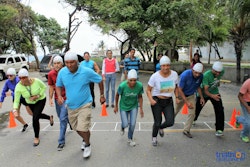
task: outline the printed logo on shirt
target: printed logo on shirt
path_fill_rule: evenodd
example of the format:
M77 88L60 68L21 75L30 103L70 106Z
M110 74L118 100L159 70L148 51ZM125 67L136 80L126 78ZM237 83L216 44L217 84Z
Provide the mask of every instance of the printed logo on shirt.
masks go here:
M160 82L160 93L169 93L173 92L175 88L174 83L173 81L163 81L165 82Z

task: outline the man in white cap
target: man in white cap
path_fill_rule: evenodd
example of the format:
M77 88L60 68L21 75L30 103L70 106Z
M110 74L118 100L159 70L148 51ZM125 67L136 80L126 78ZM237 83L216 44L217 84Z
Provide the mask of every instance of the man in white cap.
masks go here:
M5 83L2 89L2 91L0 99L0 108L2 107L2 103L3 103L7 93L8 93L9 89L11 91L11 95L14 102L14 91L17 84L20 80L17 76L16 78L16 70L13 68L8 68L7 72L6 73L7 78L8 78ZM23 124L23 127L22 132L24 132L28 126L28 125L21 116L20 113L20 106L21 106L20 104L17 110L17 114L15 118L21 123ZM21 104L25 105L27 111L31 116L32 114L32 113L29 107L25 101L26 100L22 97L21 96L20 103L23 103Z
M215 114L216 120L215 124L216 130L215 136L223 136L224 124L224 109L218 87L219 87L220 83L220 80L224 73L224 71L222 63L219 61L217 61L213 63L212 69L205 72L201 86L201 87L203 91L203 95L204 97L205 103L209 100L210 100L213 106ZM194 121L196 121L201 111L204 106L199 102L200 96L197 96L196 106L196 110L195 111L196 115Z
M89 84L90 82L99 83L100 93L100 102L103 103L105 102L103 86L102 77L93 70L89 68L85 67L79 66L77 54L71 52L67 52L64 57L66 67L63 67L59 72L57 77L56 86L56 92L58 96L58 104L64 104L64 99L62 96L62 89L64 86L66 93L66 100L65 102L67 106L68 112L68 116L70 124L75 131L81 136L83 141L81 148L83 150L83 158L87 158L91 155L90 136L90 132L89 128L91 127L91 108L93 100L90 91Z
M65 145L65 135L67 127L68 122L68 112L65 103L64 103L61 105L58 104L58 97L55 90L56 85L56 81L58 73L61 69L63 66L63 60L61 56L57 55L55 56L54 56L52 60L53 66L52 70L48 73L48 77L49 93L49 102L52 107L55 103L56 112L60 122L60 132L58 140L58 148L57 146L58 151L62 151ZM66 100L65 90L66 89L62 88L62 94L61 94L64 100ZM54 95L54 100L53 98Z
M136 70L132 69L128 72L127 81L122 82L119 86L116 94L114 112L117 113L118 111L118 106L119 96L121 96L121 98L119 103L121 122L122 122L121 127L121 135L125 134L124 133L125 128L129 126L128 135L128 142L131 147L135 146L136 144L133 138L134 129L135 129L138 110L138 103L139 101L140 113L141 117L145 116L144 115L142 105L143 107L143 100L142 95L144 91L143 90L143 85L141 82L137 81L137 74Z
M185 70L180 76L180 78L178 88L179 94L176 98L175 116L176 116L183 106L186 104L189 110L188 117L188 118L185 124L183 134L190 138L192 138L192 136L190 132L191 127L195 117L195 94L198 90L198 92L201 96L199 103L203 105L204 104L204 100L200 86L202 82L203 76L202 71L203 73L203 65L200 63L196 63L193 67L192 69Z

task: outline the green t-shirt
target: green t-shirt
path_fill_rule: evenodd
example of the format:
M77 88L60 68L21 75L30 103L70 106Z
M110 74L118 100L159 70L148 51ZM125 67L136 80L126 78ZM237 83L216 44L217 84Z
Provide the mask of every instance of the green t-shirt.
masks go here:
M21 80L20 83L19 81L15 88L15 97L14 101L13 108L17 109L19 105L20 101L21 94L24 99L25 99L26 103L30 104L34 104L38 101L45 98L46 97L45 92L47 87L46 86L40 79L35 78L30 80L32 80L32 82L31 86L25 86L21 84ZM40 95L40 96L37 100L33 101L30 101L30 97L36 95Z
M138 107L138 95L140 95L144 93L143 88L143 86L141 82L137 81L134 88L130 88L127 83L127 80L126 80L119 85L118 89L118 93L121 97L120 99L119 106L121 111L129 111L133 109Z
M207 97L204 93L204 86L208 86L208 89L211 94L219 94L219 90L218 88L220 84L220 80L224 73L224 68L221 73L220 73L218 77L215 77L211 70L206 71L203 76L203 80L201 86L201 87L203 91L203 95L206 97Z

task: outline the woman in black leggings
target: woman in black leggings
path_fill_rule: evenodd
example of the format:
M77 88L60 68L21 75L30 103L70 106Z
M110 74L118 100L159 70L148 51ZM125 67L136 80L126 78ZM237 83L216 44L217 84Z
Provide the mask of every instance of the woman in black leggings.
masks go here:
M40 130L40 126L39 119L48 119L50 122L51 127L54 123L52 114L51 116L42 113L43 110L46 102L46 97L45 93L46 89L46 85L40 80L36 78L29 78L29 75L27 70L25 69L21 69L18 74L20 81L16 86L15 89L15 97L14 101L13 110L14 115L18 114L17 113L17 107L19 106L20 102L20 97L22 96L25 100L27 104L30 108L32 112L33 116L33 127L35 135L33 146L38 146L40 142L39 135Z

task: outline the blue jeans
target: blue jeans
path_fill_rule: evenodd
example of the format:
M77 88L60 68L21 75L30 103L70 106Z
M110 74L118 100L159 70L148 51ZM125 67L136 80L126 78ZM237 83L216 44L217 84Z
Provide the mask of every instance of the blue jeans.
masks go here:
M133 139L133 135L136 124L136 120L138 111L138 108L135 108L129 111L120 111L121 123L122 121L121 127L124 128L128 127L129 125L128 135L128 139Z
M68 119L68 112L66 107L65 106L65 102L61 105L58 104L57 100L55 100L55 104L57 115L59 119L60 123L60 132L58 142L60 144L65 144L65 135L67 127L67 123L69 122Z
M244 106L241 104L240 103L242 110L244 116L240 116L236 117L236 121L239 123L242 123L243 125L243 130L241 132L241 137L247 137L249 136L250 128L250 115L245 107L246 106Z
M105 77L106 78L105 85L106 93L105 91L106 95L106 103L108 106L109 102L109 88L111 83L112 96L111 99L111 103L114 104L115 90L116 74L117 73L112 73L114 74L106 74Z

